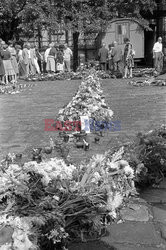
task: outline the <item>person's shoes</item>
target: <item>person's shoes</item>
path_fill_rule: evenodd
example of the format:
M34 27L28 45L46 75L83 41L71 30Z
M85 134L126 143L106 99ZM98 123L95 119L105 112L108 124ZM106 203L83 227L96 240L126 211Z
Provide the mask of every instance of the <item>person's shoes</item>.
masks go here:
M123 79L127 79L126 75L125 77L124 75Z

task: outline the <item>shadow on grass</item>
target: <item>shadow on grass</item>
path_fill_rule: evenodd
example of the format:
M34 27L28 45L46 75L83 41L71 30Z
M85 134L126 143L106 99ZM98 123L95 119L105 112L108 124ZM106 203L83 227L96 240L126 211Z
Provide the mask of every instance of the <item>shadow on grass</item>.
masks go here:
M109 246L100 241L92 241L94 242L80 243L74 243L68 246L70 247L67 249L72 250L116 250L118 249L112 246Z

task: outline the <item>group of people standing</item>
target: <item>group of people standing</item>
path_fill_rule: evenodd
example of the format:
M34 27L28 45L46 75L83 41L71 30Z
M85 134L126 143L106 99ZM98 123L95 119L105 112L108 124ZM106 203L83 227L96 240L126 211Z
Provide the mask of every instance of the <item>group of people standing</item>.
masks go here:
M125 44L124 51L122 49L115 40L110 46L109 44L109 49L107 49L105 44L103 43L101 48L99 50L98 56L100 64L100 69L106 71L107 69L113 73L114 75L118 70L121 74L125 73L124 74L123 78L132 78L132 69L134 66L134 52L133 47L128 38L125 38L124 41Z
M17 60L16 58L16 54L17 54L12 42L13 41L9 41L7 45L1 38L0 40L0 76L2 83L8 83L8 81L16 82L17 81L18 71L19 73Z
M55 45L54 43L50 43L49 46L49 48L47 48L44 54L44 60L46 64L46 71L49 73L53 73L61 71L66 71L70 72L71 70L71 59L73 55L72 51L68 46L66 42L64 45Z
M6 43L0 38L0 77L2 82L7 84L9 82L17 82L17 77L23 77L27 78L31 75L34 75L44 73L53 73L61 71L65 71L71 72L71 62L72 52L70 48L69 48L67 44L61 45L55 45L54 43L50 43L48 48L41 51L39 51L38 47L33 44L25 43L22 47L16 44L15 47L13 41L9 41Z

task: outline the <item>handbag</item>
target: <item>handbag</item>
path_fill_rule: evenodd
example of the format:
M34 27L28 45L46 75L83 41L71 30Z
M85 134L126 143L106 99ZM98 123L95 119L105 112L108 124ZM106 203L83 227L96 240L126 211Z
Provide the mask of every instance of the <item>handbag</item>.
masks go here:
M57 64L57 70L59 71L63 71L64 67L64 64L58 63Z
M136 53L134 49L131 50L131 55L134 56L135 56Z

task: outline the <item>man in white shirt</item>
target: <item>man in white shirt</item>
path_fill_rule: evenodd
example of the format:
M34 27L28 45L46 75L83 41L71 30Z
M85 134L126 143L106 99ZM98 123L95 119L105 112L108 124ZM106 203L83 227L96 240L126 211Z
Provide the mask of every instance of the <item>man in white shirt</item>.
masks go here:
M23 53L22 51L23 62L25 66L25 73L26 71L25 76L27 77L31 74L29 73L33 74L35 73L34 69L33 58L31 50L31 47L29 43L26 43L24 46Z
M71 58L73 54L71 50L66 43L65 45L64 43L64 63L65 71L66 69L69 73L71 70Z
M154 66L156 71L160 73L161 73L163 66L163 54L162 50L163 50L162 42L162 38L160 37L159 37L157 42L154 45L153 50Z
M49 53L51 49L53 43L50 43L49 46L49 48L47 48L44 55L44 59L47 64L47 62Z

